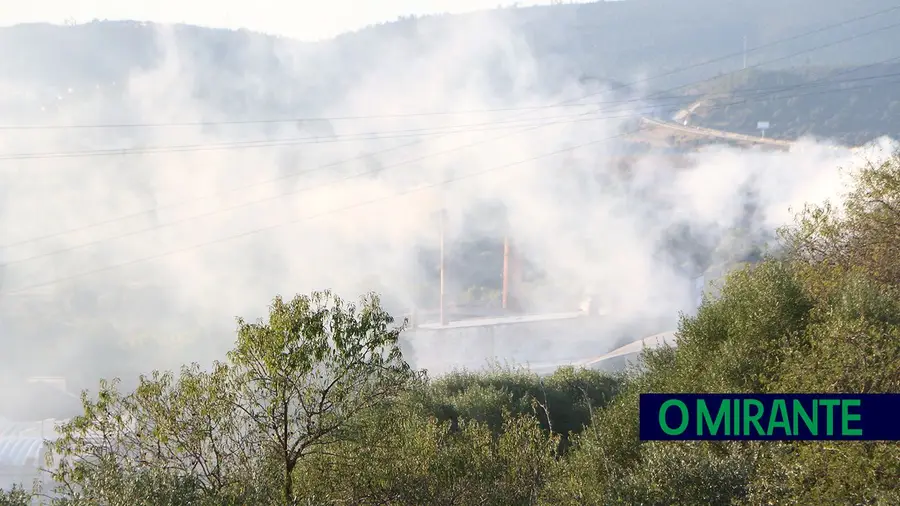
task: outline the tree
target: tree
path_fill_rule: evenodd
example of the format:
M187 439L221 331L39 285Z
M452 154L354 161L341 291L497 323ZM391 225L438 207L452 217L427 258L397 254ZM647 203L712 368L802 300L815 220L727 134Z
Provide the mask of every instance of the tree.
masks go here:
M820 288L824 287L830 278L852 270L861 271L877 281L900 287L900 239L900 151L878 163L869 161L855 172L855 185L845 198L842 207L829 203L806 206L798 216L796 225L781 230L780 234L788 246L793 262L806 265L806 271L816 270Z
M266 498L265 461L253 443L252 426L241 411L233 409L239 401L231 380L231 372L226 364L216 364L211 372L202 371L194 364L183 368L177 378L171 373L154 372L148 377L142 376L135 391L129 394L119 393L116 382L102 382L95 402L82 394L84 414L60 426L60 437L47 454L54 480L59 486L57 492L71 504L176 505L189 503L226 505L253 502L259 503Z
M329 292L317 292L285 302L279 297L274 300L267 322L247 323L239 319L236 345L226 363L216 363L211 371L204 371L196 364L182 368L179 374L154 372L141 378L135 391L124 395L118 390L116 381L102 383L95 401L82 394L84 413L59 427L60 436L47 458L64 504L144 505L213 504L218 506L245 504L295 504L300 500L294 489L294 472L300 459L351 435L350 425L369 409L384 403L404 391L416 375L403 360L397 343L401 329L381 307L376 295L363 297L359 305L347 304Z
M548 435L541 427L536 416L508 414L498 434L485 423L465 419L455 426L427 416L427 410L399 405L376 413L359 427L359 438L351 442L343 442L327 455L316 455L301 464L303 472L299 474L313 504L351 504L360 506L479 505L539 505L541 492L556 467L558 437Z
M785 243L778 256L767 256L762 262L729 274L718 296L704 301L696 316L683 318L678 329L678 347L644 351L642 366L630 374L621 393L594 416L591 427L576 438L563 467L550 489L556 496L553 504L897 504L896 482L900 472L900 448L885 442L848 442L838 445L820 441L782 443L720 442L683 443L641 442L638 438L638 394L648 392L896 392L900 387L900 263L900 159L896 155L882 164L868 164L856 173L855 184L840 206L809 206L799 216L798 223L781 231Z
M31 494L19 485L15 485L8 490L4 490L0 489L0 506L27 506L31 504L33 498Z
M393 318L382 309L375 293L362 297L358 305L346 303L329 291L296 296L288 302L277 296L271 307L268 320L248 323L239 318L237 344L228 357L234 365L242 402L237 406L254 422L263 445L269 446L277 456L283 477L282 490L286 504L296 504L299 499L294 488L293 474L301 458L338 441L347 435L349 426L365 411L397 396L416 375L403 360L398 341L403 325L395 326Z

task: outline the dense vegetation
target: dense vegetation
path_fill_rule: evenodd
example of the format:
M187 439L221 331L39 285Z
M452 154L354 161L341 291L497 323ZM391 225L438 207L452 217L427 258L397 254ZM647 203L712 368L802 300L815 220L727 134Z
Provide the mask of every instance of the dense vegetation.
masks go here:
M728 276L717 298L706 300L696 317L681 319L679 347L644 352L642 366L615 377L591 371L563 369L544 379L518 370L455 374L432 380L406 366L397 347L398 327L372 294L351 305L327 292L274 301L267 321L238 323L237 339L228 360L207 371L188 365L178 374L153 372L132 392L119 391L115 382L103 382L98 396L83 396L84 414L64 425L48 462L58 484L56 503L62 505L419 504L566 504L900 504L900 447L894 443L854 442L755 443L751 442L682 443L640 442L637 437L637 396L643 392L899 392L900 380L900 156L859 170L843 205L808 206L783 233L780 253ZM20 489L0 495L0 505L24 504L29 494Z

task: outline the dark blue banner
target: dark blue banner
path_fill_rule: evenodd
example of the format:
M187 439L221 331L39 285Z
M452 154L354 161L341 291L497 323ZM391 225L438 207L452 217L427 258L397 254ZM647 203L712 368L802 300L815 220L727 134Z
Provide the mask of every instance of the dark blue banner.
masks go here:
M640 440L843 440L900 441L900 394L640 394Z

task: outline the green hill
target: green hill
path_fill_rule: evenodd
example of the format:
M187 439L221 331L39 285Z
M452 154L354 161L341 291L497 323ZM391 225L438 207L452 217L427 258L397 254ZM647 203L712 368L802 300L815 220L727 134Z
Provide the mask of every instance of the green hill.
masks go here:
M771 137L792 140L805 136L833 139L848 145L859 145L882 136L897 138L900 134L900 96L897 92L897 84L900 77L900 63L873 66L821 68L813 67L779 71L753 71L715 79L691 91L703 100L704 105L697 108L692 116L692 124L724 130L755 135L758 121L768 121L770 125L767 135Z

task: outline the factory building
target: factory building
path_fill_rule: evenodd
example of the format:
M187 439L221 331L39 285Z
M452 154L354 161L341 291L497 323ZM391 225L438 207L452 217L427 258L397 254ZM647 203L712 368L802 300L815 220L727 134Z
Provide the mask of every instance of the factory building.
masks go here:
M409 316L411 325L401 338L404 354L414 367L423 368L436 375L455 369L479 369L493 365L526 365L534 370L555 368L562 365L582 365L588 367L604 367L640 353L640 347L634 344L655 345L656 341L645 336L661 336L660 332L672 328L674 321L644 321L631 323L626 327L610 314L606 304L590 293L586 293L580 304L575 304L560 311L531 313L521 311L522 262L507 236L503 245L502 288L499 309L459 307L451 303L445 291L446 274L442 255L439 286L439 308L431 311L415 311ZM683 311L690 314L699 306L705 278L701 275L691 281L686 288L690 293L685 296L693 303ZM663 343L673 345L675 339L670 335Z

